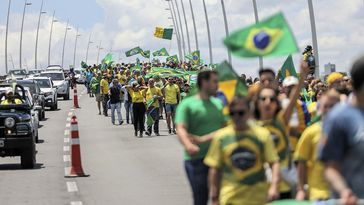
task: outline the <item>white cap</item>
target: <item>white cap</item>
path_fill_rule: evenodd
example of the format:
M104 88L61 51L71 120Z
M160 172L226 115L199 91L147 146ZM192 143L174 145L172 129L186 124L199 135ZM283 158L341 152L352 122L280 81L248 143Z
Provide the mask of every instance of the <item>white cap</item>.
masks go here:
M6 89L5 93L8 94L14 91L13 90L13 89L9 87L7 88Z
M293 76L287 76L284 80L282 84L284 86L282 87L287 87L295 85L298 85L299 82L297 78Z

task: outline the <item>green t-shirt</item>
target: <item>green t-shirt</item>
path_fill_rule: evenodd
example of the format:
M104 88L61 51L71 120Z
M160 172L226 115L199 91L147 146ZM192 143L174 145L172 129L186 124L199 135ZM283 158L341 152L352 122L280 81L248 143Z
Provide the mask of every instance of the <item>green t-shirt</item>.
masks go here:
M226 122L223 113L223 107L222 103L219 99L212 97L208 100L200 100L196 95L185 99L181 102L177 108L175 119L175 124L184 124L188 132L194 135L201 136L211 133L223 127ZM184 156L184 160L201 159L205 157L209 149L210 143L206 143L199 145L200 149L199 153L191 157L185 150Z

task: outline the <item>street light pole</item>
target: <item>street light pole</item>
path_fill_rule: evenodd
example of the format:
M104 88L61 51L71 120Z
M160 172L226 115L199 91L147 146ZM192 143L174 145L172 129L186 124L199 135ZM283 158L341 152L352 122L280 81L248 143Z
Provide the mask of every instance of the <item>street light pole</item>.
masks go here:
M255 22L258 23L259 23L259 19L257 5L256 0L253 0L253 5L255 18ZM259 66L261 70L263 67L263 57L260 56L259 59Z
M173 12L171 5L170 0L166 0L168 3L169 9L167 10L170 10L172 20L175 32L176 32L177 46L178 46L179 56L180 58L178 59L182 59L183 57L182 51L181 40L179 32L178 25L176 22L176 18Z
M27 0L25 0L23 14L21 27L20 38L20 43L19 64L21 69L22 67L22 40L23 34L24 20L25 16L26 6L29 6L33 4L29 2L28 4Z
M68 30L70 30L72 29L68 27L69 23L69 20L67 20L67 23L65 31L64 40L63 44L62 59L62 64L61 64L63 68L64 64L64 54L66 42L67 34Z
M73 65L75 69L76 67L75 63L76 61L76 57L77 43L78 37L82 36L79 34L78 33L78 29L77 27L76 36L75 43L74 52Z
M186 55L185 44L183 30L181 24L179 23L177 14L176 10L174 6L173 0L170 0L171 4L171 7L173 12L176 25L178 30L180 41L182 53L181 60L183 60L185 55Z
M315 64L316 62L315 69L315 77L318 78L319 78L320 73L319 66L319 56L318 49L317 36L315 23L315 19L313 5L312 0L308 0L308 5L310 17L311 28L312 36L313 49L315 58Z
M206 22L207 31L208 35L209 50L210 58L210 64L213 64L213 56L212 51L211 38L210 29L208 16L206 6L205 0L202 0L204 9L205 16Z
M225 7L224 2L224 0L221 0L221 3L223 15L225 27L226 37L230 36L229 35L229 32L227 19ZM228 59L230 64L232 64L231 51L230 53L229 49L227 49L228 53Z
M199 46L198 41L197 31L195 19L194 13L193 9L192 2L193 1L189 0L189 2L191 13L192 18L193 22L195 36L196 50L199 50Z
M37 58L38 44L39 30L42 13L43 14L47 13L42 11L43 9L43 2L44 4L43 0L42 0L41 5L39 16L38 21L36 36L35 54L35 69L37 69Z
M190 39L188 26L187 21L185 9L183 2L183 0L180 0L182 8L182 11L184 18L185 25L187 37L188 49L189 53L191 53ZM177 2L175 3L178 5ZM178 6L176 7L178 8Z
M50 61L51 47L52 33L53 29L53 25L55 22L59 22L53 18L55 18L55 10L54 10L51 24L50 33L49 42L48 57L48 65L50 65Z
M101 42L103 41L100 41L98 48L97 60L96 64L98 65L99 58L100 50L104 48L101 48Z
M8 71L8 59L7 52L8 36L8 32L9 20L10 12L11 4L11 0L9 0L8 5L7 21L6 28L5 46L5 70L7 75Z
M87 65L88 59L89 47L91 43L93 43L91 40L92 31L89 36L88 45L87 44L86 55L86 61L85 59L86 63Z

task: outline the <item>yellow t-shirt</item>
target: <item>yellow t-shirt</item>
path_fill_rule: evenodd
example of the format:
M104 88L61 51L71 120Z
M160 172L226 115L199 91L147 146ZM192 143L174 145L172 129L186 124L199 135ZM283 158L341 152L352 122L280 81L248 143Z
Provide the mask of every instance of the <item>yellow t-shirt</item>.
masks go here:
M265 204L268 190L268 184L265 176L264 163L271 163L278 162L279 158L276 151L268 130L262 127L256 126L251 126L247 131L241 132L235 131L232 124L219 130L211 143L207 156L205 157L204 162L207 166L219 169L222 173L220 188L219 201L221 205L233 204L256 205L260 205Z
M1 102L1 105L9 105L13 104L18 105L23 103L21 100L16 98L15 100L14 98L14 103L13 103L10 101L6 99Z
M147 102L151 100L152 100L155 95L159 97L163 96L162 95L161 90L162 89L155 87L151 88L148 88L146 91L146 100ZM153 107L157 107L158 109L159 105L159 102L157 98L154 103L152 105Z
M103 79L100 81L101 90L100 88L100 93L103 94L108 94L109 88L109 84L107 80Z
M131 89L130 88L129 92L132 98L132 103L140 103L144 102L144 91L142 90L135 91Z
M179 87L175 84L169 84L167 85L166 85L164 89L165 95L165 103L170 104L177 104L177 93L179 93Z
M294 157L294 159L298 161L302 161L306 162L307 168L307 177L309 188L309 200L325 199L329 199L330 195L329 187L323 176L324 174L324 166L321 162L317 160L317 147L320 139L321 129L321 121L312 125L305 130L302 135L298 143Z
M118 79L120 84L124 85L125 84L127 79L126 76L119 73L118 75L117 73L117 77Z

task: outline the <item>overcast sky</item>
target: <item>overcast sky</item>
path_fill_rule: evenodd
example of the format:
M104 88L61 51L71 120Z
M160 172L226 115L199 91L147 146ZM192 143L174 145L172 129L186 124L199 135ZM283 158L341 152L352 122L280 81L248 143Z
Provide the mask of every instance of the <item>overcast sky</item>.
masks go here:
M98 45L101 40L100 60L111 49L116 60L120 57L125 61L135 61L135 57L126 58L124 52L136 45L152 51L166 47L170 54L177 54L177 46L175 38L171 41L153 38L154 26L168 27L173 23L168 19L170 15L167 2L163 0L44 0L44 10L48 13L42 16L40 28L38 63L43 69L47 64L49 35L52 15L55 8L56 17L59 22L55 23L52 43L51 64L61 64L62 48L65 29L68 18L72 29L68 32L64 65L69 67L73 62L73 52L77 27L81 36L78 42L78 49L76 55L76 61L85 60L87 43L90 33L92 42L89 54L89 63L96 63ZM320 68L323 72L323 65L329 62L336 64L338 71L347 71L354 59L363 54L364 36L364 2L360 0L313 0L318 38ZM259 16L262 19L279 11L283 12L290 25L302 51L307 44L311 44L311 33L307 0L257 0ZM212 34L212 40L214 63L220 62L227 58L227 52L222 43L225 33L220 0L206 0ZM41 0L29 0L33 5L27 6L23 38L23 67L34 68L35 35ZM20 29L24 0L12 0L8 44L9 68L19 68ZM230 32L254 23L252 0L225 0L226 9ZM196 18L198 37L202 58L209 63L207 34L205 20L203 11L202 0L192 0ZM5 72L4 52L7 6L8 8L8 0L0 0L0 40L0 74ZM233 57L233 67L240 73L245 73L256 76L258 67L258 59L245 59ZM190 9L188 0L182 0L186 11L191 45L192 49L195 48L194 35ZM264 58L264 65L278 70L285 59L286 58ZM293 56L297 67L301 56L299 52ZM181 0L177 0L180 10L181 8Z

